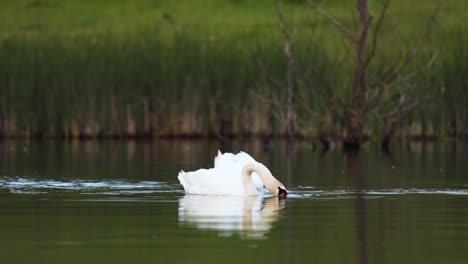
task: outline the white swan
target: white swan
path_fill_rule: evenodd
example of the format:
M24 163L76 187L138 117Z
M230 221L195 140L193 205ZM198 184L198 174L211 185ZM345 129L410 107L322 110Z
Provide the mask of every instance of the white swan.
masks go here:
M215 159L215 164L214 168L208 169L201 169L191 172L187 172L181 171L178 176L180 182L187 194L218 195L235 195L240 196L259 195L259 191L264 185L274 196L285 197L287 193L284 185L273 176L267 167L260 163L255 161L251 156L244 152L235 155L231 153L222 154L219 150L218 155Z

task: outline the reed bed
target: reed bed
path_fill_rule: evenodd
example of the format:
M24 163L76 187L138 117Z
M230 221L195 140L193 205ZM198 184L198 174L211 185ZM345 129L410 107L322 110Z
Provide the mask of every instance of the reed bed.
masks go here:
M284 125L284 112L290 79L281 36L273 9L269 6L270 16L260 16L260 22L252 22L251 15L244 21L233 21L211 30L209 24L188 25L192 20L177 24L170 14L162 12L154 21L165 22L158 25L149 25L147 19L134 29L105 30L97 25L91 30L76 29L70 34L60 28L44 29L45 25L38 24L36 29L5 31L0 40L0 135L4 137L116 138L135 137L185 137L284 136L288 134ZM342 39L329 36L330 27L322 28L316 17L306 17L304 11L298 11L288 20L295 33L295 54L305 81L305 87L292 86L295 135L315 137L323 133L339 135L343 129L342 118L352 84L352 60L343 47ZM420 72L411 82L411 96L424 98L404 123L400 136L466 136L468 120L467 92L468 56L464 27L454 27L449 33L435 34L424 47L412 67L416 70L428 61L437 47L443 46L432 68ZM389 28L384 35L380 52L384 59L400 52L388 41L394 37ZM370 114L368 118L368 134L375 135L382 126L381 121ZM371 65L373 71L386 61L381 59ZM286 7L287 11L295 10L298 4L293 1ZM56 3L49 1L29 1L37 4Z

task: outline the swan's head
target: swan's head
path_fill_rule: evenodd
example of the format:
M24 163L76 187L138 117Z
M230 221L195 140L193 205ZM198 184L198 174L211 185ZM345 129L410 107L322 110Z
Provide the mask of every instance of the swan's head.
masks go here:
M252 182L250 178L252 172L256 172L260 177L266 189L267 189L274 195L280 198L286 198L287 192L285 186L273 176L267 167L262 164L258 162L254 162L245 166L242 173L244 177L244 185L254 189Z
M265 186L272 194L280 198L286 198L287 192L287 191L284 185L272 175L270 173L270 177L265 177L265 179L262 179Z
M278 194L277 196L281 199L282 199L286 198L287 194L287 193L286 189L279 187L278 188Z
M284 185L279 181L274 178L275 179L265 184L265 187L274 195L281 199L287 198L286 197L288 193Z

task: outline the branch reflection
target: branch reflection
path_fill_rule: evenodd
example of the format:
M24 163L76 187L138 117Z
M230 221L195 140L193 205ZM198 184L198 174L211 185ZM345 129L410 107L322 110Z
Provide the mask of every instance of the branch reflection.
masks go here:
M346 173L353 179L356 191L355 206L355 212L356 216L355 220L356 234L357 245L358 259L358 263L363 264L367 264L368 262L367 255L368 257L367 246L367 233L366 214L365 189L365 176L362 167L361 160L358 153L353 152L349 152L345 154L345 163Z

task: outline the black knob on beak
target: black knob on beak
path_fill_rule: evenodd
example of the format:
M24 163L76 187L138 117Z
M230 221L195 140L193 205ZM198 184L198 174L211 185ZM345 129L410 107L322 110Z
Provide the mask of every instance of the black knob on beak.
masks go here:
M286 198L287 194L287 191L286 190L281 188L282 187L278 187L278 197L280 198L284 198L282 199Z

